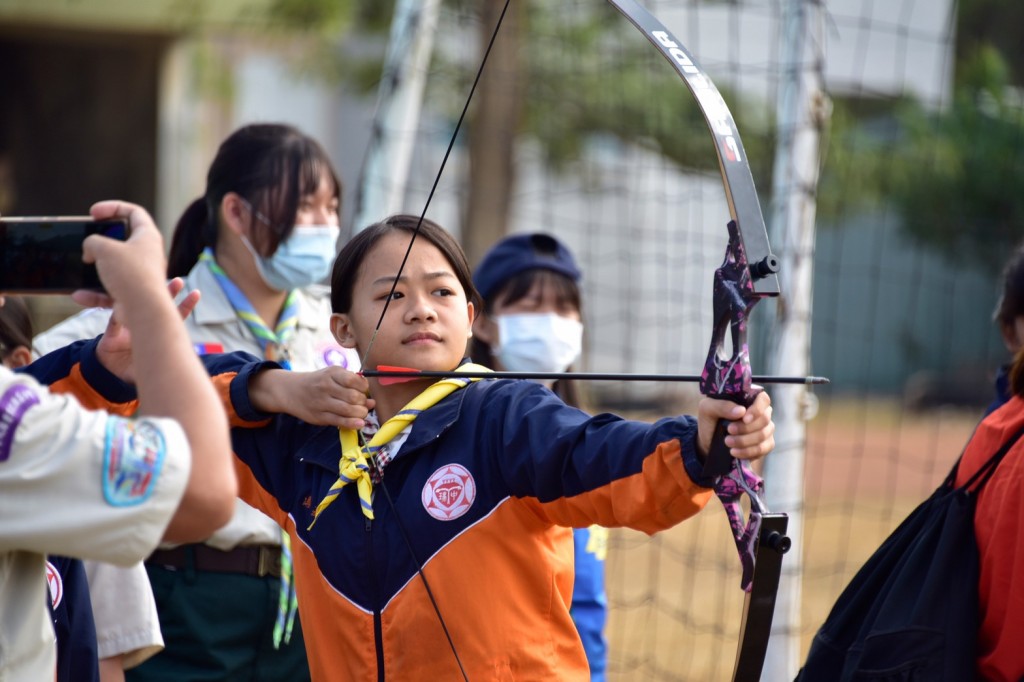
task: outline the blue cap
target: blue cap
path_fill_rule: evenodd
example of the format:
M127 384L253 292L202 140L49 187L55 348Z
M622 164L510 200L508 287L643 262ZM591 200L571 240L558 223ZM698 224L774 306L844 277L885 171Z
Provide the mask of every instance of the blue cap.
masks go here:
M483 299L487 300L501 288L511 278L525 271L536 269L546 269L566 276L575 282L579 281L582 275L571 253L562 243L552 236L544 233L530 233L510 236L497 243L484 257L474 272L473 279L474 285Z

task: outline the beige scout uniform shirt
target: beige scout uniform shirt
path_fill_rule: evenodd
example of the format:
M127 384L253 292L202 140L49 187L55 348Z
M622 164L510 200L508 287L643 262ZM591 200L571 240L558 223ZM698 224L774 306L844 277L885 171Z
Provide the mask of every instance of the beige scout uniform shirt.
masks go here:
M17 375L0 366L0 681L53 680L56 662L54 634L43 596L46 592L45 554L51 553L128 565L141 560L155 549L183 495L190 469L190 450L183 431L174 420L155 418L130 420L82 408L72 397L52 395L29 377Z

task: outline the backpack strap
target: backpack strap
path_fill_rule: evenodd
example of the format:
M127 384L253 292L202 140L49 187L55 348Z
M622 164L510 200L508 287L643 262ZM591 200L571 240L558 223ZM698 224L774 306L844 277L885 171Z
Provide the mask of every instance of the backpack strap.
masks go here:
M1024 427L1022 427L1001 446L959 489L967 490L976 495L985 485L993 475L996 468L1009 451L1024 434ZM954 466L947 481L951 486L962 460L962 455Z

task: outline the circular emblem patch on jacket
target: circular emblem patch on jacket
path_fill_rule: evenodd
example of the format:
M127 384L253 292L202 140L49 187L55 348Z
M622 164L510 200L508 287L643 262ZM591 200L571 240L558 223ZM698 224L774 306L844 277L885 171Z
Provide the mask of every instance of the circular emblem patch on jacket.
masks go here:
M62 578L57 568L48 560L46 562L46 576L49 594L51 599L51 605L53 609L56 609L62 601L64 588Z
M433 473L424 486L421 498L425 509L435 519L446 521L455 519L465 514L470 508L476 497L475 481L467 469L457 464L449 464L438 469Z

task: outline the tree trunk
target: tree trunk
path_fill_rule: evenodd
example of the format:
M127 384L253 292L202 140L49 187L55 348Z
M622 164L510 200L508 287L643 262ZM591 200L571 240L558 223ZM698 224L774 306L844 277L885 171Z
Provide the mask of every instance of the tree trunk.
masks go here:
M522 117L523 71L520 52L523 11L521 2L512 2L502 23L476 92L470 127L468 132L470 160L468 178L468 195L461 235L461 240L471 265L475 265L492 245L508 232L510 206L515 184L515 144ZM481 0L480 55L486 50L503 5L496 0Z

